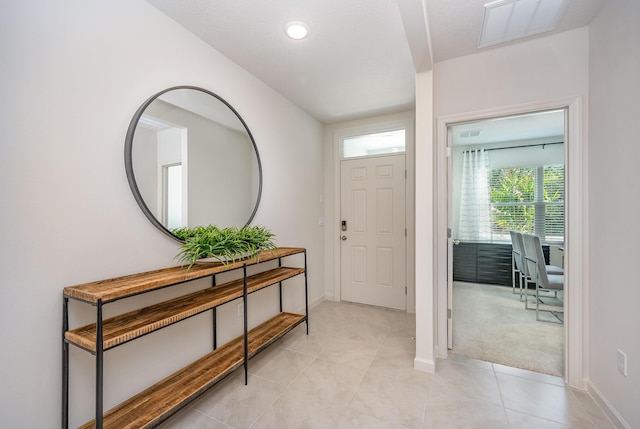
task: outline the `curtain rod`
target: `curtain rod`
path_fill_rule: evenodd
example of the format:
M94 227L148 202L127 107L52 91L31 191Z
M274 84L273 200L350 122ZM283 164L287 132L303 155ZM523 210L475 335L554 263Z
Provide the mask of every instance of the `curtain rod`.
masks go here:
M495 148L493 148L484 149L485 151L489 151L507 149L521 148L528 147L542 146L544 148L545 145L550 145L561 144L565 143L562 141L560 142L543 143L537 144L533 144L517 146Z

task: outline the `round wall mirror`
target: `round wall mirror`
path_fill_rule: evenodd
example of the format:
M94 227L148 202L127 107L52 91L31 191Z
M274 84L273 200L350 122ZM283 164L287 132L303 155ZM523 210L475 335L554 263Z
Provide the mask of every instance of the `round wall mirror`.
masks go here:
M254 139L244 121L232 106L216 94L200 88L188 86L168 88L152 96L137 110L128 129L125 145L125 168L130 187L137 202L148 219L163 232L176 239L181 240L171 231L184 227L215 225L221 227L237 226L242 227L250 223L256 212L260 201L262 182L262 171L259 155Z

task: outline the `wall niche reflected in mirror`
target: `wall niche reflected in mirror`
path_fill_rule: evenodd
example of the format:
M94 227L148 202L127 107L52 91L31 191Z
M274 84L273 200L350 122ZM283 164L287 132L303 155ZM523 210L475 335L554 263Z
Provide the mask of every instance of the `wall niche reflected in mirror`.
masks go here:
M162 231L172 237L179 240L172 232L175 228L212 225L223 227L235 226L242 227L250 223L257 210L260 201L262 182L262 169L255 141L244 121L233 107L216 94L197 87L183 86L166 89L152 96L138 109L130 124L125 143L125 166L129 183L134 196L147 218Z

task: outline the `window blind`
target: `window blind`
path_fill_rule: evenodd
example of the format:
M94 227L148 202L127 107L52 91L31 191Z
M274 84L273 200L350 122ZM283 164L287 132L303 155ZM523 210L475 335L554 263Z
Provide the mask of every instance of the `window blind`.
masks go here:
M564 165L549 165L536 167L499 168L489 170L490 216L490 237L485 238L492 241L506 241L510 240L509 231L514 230L539 235L544 242L562 242L564 238Z

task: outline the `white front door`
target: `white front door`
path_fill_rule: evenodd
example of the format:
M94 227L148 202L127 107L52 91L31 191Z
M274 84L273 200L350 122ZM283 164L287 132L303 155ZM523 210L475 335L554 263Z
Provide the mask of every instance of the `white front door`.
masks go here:
M379 157L360 158L341 161L341 300L406 310L406 284L405 175L405 154Z

